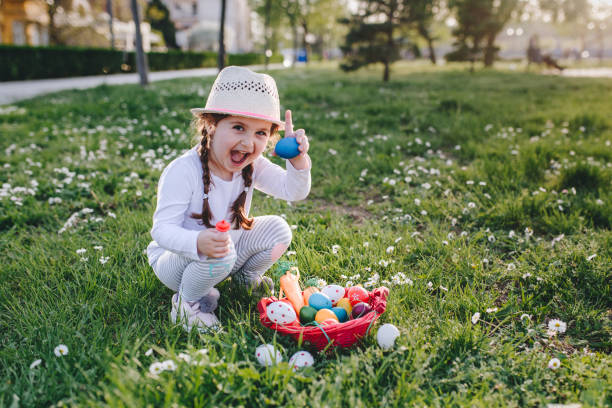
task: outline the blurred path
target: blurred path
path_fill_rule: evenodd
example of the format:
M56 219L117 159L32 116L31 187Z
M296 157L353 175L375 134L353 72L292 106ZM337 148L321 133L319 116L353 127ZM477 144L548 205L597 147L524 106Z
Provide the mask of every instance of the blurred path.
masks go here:
M137 73L131 73L129 74L119 74L94 76L18 81L0 82L0 105L14 102L25 99L31 98L38 95L69 89L83 89L95 87L100 85L139 84L139 78ZM195 69L169 71L149 72L149 82L179 78L191 77L214 76L218 73L217 68L201 68ZM269 64L269 68L274 70L284 68L282 64ZM247 67L254 70L262 70L264 65L253 65Z
M587 68L583 69L567 69L563 70L562 76L575 77L603 77L612 78L612 68Z

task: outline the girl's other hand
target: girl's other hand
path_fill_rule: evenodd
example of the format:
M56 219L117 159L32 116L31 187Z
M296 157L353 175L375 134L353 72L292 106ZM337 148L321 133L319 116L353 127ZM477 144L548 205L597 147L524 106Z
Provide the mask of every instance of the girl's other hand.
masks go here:
M285 137L295 137L298 144L299 155L290 160L293 167L299 170L308 168L310 164L309 163L309 159L307 154L309 149L309 142L304 129L299 129L294 132L293 127L292 118L292 114L290 110L286 110L285 119Z
M214 258L222 258L230 253L230 235L226 232L219 232L214 228L210 228L200 232L197 239L197 246L198 254Z

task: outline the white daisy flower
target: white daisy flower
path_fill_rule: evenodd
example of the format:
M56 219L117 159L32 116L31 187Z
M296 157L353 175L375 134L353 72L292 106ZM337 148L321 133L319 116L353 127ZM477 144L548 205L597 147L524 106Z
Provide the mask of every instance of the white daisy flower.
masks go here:
M488 241L492 243L496 242L494 241L496 240L494 235L489 235L488 237Z
M149 368L149 372L154 375L157 375L164 371L163 364L160 362L155 362L151 364Z
M548 326L549 330L554 331L559 333L563 333L565 332L567 327L566 323L558 319L553 319L549 321Z
M561 363L559 359L557 358L552 358L548 363L548 368L554 370L558 369L561 365Z
M497 307L493 307L491 308L487 308L486 311L488 313L494 313L498 311L498 308Z
M103 246L97 245L93 247L95 250L100 251L103 249Z
M588 262L589 261L590 261L594 259L597 255L598 254L593 254L591 255L586 258Z
M340 249L340 246L338 245L333 245L332 248L332 252L333 254L337 254L339 249Z
M190 355L185 353L181 353L183 352L179 353L177 357L187 363L190 363L192 359Z
M86 250L85 248L79 248L81 249L77 249L76 252L79 255L83 254L87 251Z
M526 321L531 321L531 316L528 314L525 313L521 315L520 318L521 321L528 320Z
M154 349L150 348L145 352L145 356L147 356L147 357L152 355L153 354L153 350Z
M480 319L481 314L478 312L475 312L471 318L471 322L474 324L476 324Z
M172 360L166 360L161 363L164 370L171 371L175 371L177 367L175 362Z
M42 360L40 359L38 359L34 361L30 364L29 368L32 369L36 368L38 366L42 363Z
M296 255L296 251L287 251L286 255L288 256L292 256Z
M514 263L509 263L507 266L507 270L510 271L516 269L516 267Z
M368 243L367 241L363 243L363 246L367 248L368 246L369 248L369 241Z
M59 344L54 350L54 354L58 357L64 356L68 354L68 348L67 346L63 344Z
M99 262L103 265L108 262L109 258L108 256L106 257L103 256L99 258Z
M394 250L395 249L394 246L389 246L388 248L387 246L386 253L391 254Z

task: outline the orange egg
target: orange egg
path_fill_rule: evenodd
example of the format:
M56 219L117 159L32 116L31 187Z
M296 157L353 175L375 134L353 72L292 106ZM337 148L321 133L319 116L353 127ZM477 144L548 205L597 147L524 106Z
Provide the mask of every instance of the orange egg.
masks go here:
M310 304L308 303L310 296L314 293L320 292L318 291L320 290L316 287L311 286L311 287L306 288L303 292L303 298L305 305L306 305Z
M317 313L315 317L315 321L321 324L322 323L326 320L330 319L334 319L336 322L340 322L339 321L336 315L329 309L320 309Z

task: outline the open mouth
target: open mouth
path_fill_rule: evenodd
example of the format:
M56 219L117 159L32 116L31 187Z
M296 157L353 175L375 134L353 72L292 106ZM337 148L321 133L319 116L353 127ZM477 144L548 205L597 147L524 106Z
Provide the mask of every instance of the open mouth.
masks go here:
M233 165L238 166L242 165L246 160L249 155L249 153L236 150L232 150L231 153L231 160Z

